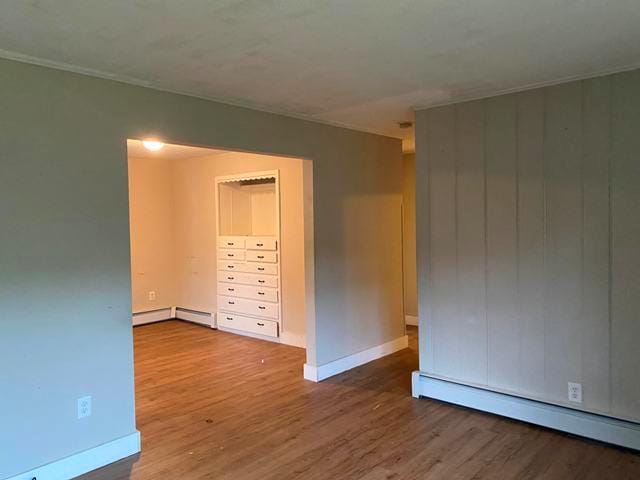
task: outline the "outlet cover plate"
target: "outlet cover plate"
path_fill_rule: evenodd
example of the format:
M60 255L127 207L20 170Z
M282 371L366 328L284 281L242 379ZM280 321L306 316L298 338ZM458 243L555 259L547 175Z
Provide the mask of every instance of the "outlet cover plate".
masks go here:
M86 396L78 399L77 402L77 415L78 419L85 418L91 416L92 410L92 400L91 396Z
M575 403L582 403L582 385L578 383L568 382L568 401Z

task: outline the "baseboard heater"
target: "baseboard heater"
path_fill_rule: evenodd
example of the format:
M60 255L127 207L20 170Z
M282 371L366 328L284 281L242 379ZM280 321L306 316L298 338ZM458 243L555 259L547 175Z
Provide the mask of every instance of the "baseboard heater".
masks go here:
M426 397L507 417L580 436L640 451L640 424L532 400L430 377L416 370L412 376L412 391L415 398Z
M134 326L157 322L167 320L173 318L172 314L172 310L169 306L168 308L166 308L142 312L132 314L132 322Z
M208 326L215 329L215 317L213 313L199 311L180 307L176 307L175 314L175 318L186 321Z

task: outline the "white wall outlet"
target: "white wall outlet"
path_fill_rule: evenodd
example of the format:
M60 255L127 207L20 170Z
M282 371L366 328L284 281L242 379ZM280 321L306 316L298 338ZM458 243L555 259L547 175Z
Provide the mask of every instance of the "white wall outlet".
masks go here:
M151 301L155 301L156 299L156 292L154 291L149 291L148 296L149 300Z
M92 410L92 400L91 396L86 396L78 399L77 402L77 415L78 419L85 418L91 416Z
M576 403L582 403L582 384L569 382L568 385L568 401Z

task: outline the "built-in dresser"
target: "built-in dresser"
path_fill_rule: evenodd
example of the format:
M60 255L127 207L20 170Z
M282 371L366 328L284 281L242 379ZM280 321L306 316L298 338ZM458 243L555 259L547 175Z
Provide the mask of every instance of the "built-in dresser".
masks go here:
M217 328L231 332L269 338L279 337L281 322L280 241L279 236L280 224L278 171L270 171L216 178L218 227L217 248L217 301L218 305Z

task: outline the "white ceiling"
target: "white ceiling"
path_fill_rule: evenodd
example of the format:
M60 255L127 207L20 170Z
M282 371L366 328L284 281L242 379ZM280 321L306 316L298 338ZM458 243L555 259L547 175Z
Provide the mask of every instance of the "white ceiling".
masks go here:
M424 107L640 66L640 0L206 0L172 1L158 0L4 0L0 4L0 55L51 65L213 99L399 137L408 135L397 127L397 121L413 119L412 107Z
M174 144L165 144L161 150L157 151L150 151L144 147L141 140L131 139L127 139L127 152L129 157L144 158L159 158L171 160L178 160L182 159L209 156L228 152L206 148L187 146Z

